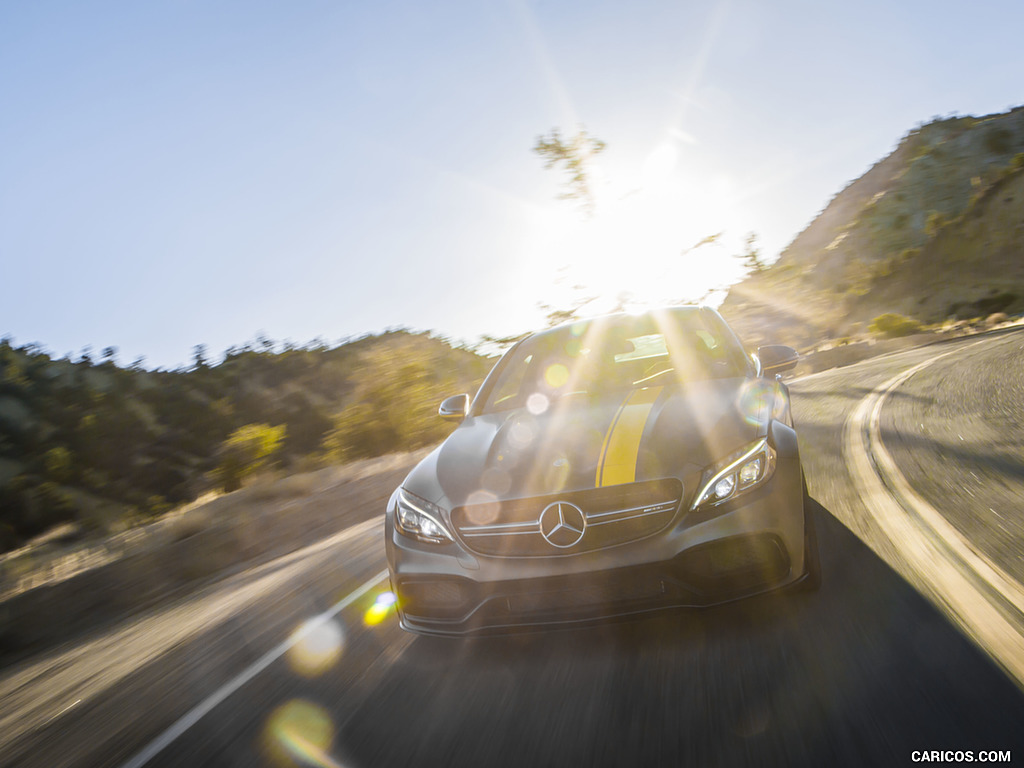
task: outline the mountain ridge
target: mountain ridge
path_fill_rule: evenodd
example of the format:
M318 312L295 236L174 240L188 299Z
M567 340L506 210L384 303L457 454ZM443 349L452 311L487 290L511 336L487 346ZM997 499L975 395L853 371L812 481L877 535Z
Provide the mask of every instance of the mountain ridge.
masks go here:
M825 207L783 251L776 262L732 286L720 309L750 343L775 340L806 348L824 339L861 334L875 316L894 311L928 323L998 311L1024 311L1024 279L1019 256L1024 246L1024 191L1020 187L1024 164L1024 106L1004 112L979 118L970 116L942 118L915 128L900 140L894 150L837 193Z

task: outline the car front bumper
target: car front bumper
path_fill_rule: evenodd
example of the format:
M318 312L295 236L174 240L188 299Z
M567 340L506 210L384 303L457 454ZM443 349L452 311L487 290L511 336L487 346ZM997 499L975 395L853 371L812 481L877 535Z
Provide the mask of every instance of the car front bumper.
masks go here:
M798 462L781 462L773 478L763 487L711 511L682 512L663 530L650 537L602 550L575 555L515 558L487 557L470 553L458 541L437 546L416 541L394 531L393 506L386 517L386 551L403 629L425 634L458 635L523 627L570 624L673 607L709 606L773 590L800 581L805 571L803 494Z

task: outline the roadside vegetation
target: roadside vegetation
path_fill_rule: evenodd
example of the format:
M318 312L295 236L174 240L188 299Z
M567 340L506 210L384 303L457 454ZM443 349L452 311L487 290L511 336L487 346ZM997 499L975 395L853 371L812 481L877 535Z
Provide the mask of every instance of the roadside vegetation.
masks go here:
M397 330L336 345L279 345L264 339L226 352L221 363L211 363L200 346L191 367L174 371L146 370L140 365L119 366L113 349L96 362L87 351L78 359L55 359L36 345L15 346L0 340L0 551L13 548L58 525L65 539L115 532L156 517L211 491L232 491L271 469L295 472L422 447L442 438L451 425L436 418L437 403L447 395L474 391L493 362L486 357L428 334Z
M875 335L887 338L897 338L921 332L923 328L922 324L915 320L896 313L885 313L876 317L869 326L869 331Z
M447 395L475 391L493 360L428 333L397 330L340 343L280 344L264 338L228 350L214 362L203 346L196 347L192 366L172 371L146 369L142 361L121 365L114 348L56 359L39 346L0 341L0 551L12 549L45 532L68 539L111 534L154 519L211 492L232 492L269 473L291 474L423 447L441 440L452 427L436 417L436 404ZM974 318L1024 313L1024 147L1024 106L998 116L937 118L912 130L890 154L839 193L773 264L763 259L752 234L741 257L748 276L732 288L721 310L751 346L766 342L787 343L805 352L850 347L892 340ZM574 134L555 131L537 138L533 151L564 180L560 195L593 212L592 161L606 146L581 127ZM572 319L586 299L574 307L549 307L551 323ZM712 234L685 253L717 239Z

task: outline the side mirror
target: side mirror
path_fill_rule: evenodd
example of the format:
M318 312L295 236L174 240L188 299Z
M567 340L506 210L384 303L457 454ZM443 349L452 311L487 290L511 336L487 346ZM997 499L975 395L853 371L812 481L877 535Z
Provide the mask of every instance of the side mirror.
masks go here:
M464 419L468 413L469 407L469 397L466 393L446 398L440 405L438 411L440 417L445 420L460 421Z
M799 361L799 355L792 347L781 345L766 345L758 348L757 355L762 367L762 375L772 375L793 369Z

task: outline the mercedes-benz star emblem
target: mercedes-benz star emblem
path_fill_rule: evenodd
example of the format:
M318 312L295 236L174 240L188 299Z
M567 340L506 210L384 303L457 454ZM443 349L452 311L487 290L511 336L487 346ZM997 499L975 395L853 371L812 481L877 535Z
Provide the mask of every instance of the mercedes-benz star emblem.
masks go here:
M555 502L545 507L540 516L539 523L541 534L548 543L558 548L569 548L578 543L582 538L586 529L586 519L579 507L567 502Z

